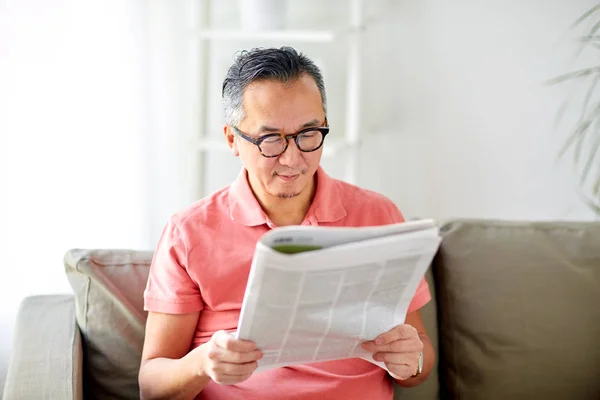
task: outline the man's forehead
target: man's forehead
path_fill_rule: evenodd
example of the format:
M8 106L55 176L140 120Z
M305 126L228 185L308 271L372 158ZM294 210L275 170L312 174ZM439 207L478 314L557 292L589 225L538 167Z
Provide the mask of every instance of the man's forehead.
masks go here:
M301 93L308 96L317 96L320 100L321 94L319 88L313 77L307 74L303 74L298 77L290 79L284 82L275 78L261 78L254 81L247 85L244 90L243 96L254 97L261 96L290 94L292 93L297 94Z
M259 126L257 130L260 132L281 132L283 127L279 127L276 125L263 124ZM322 123L323 122L318 120L320 119L314 118L309 121L302 124L293 128L296 130L300 130L305 128L318 126L322 124Z
M245 91L250 90L255 90L259 88L282 89L288 89L293 86L300 84L309 86L313 86L318 89L317 84L313 77L308 74L302 74L297 77L289 79L283 81L277 78L259 78L253 81L246 86Z
M300 130L306 127L322 125L324 117L324 111L320 92L314 81L310 76L302 77L302 82L298 79L292 82L284 83L274 80L262 80L256 81L249 85L244 92L243 99L243 105L245 117L244 122L246 129L262 133Z

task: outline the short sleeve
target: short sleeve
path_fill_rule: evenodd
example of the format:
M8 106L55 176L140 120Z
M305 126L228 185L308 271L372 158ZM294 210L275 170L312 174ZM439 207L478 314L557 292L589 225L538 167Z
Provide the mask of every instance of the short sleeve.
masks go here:
M431 300L431 295L428 284L424 277L420 282L408 308L407 313L415 311L421 308ZM390 200L389 203L389 209L390 217L393 223L399 223L405 221L404 217L396 205Z
M426 304L431 300L431 296L428 284L425 278L422 279L409 305L407 312L408 313L416 311L422 307Z
M144 309L147 311L174 314L182 314L200 311L204 308L202 297L198 285L193 281L188 272L187 257L188 250L185 242L175 222L170 220L164 228L153 256L146 288L144 292Z
M388 211L390 216L391 222L392 223L398 223L405 222L404 216L403 215L400 211L398 207L390 200L388 200Z

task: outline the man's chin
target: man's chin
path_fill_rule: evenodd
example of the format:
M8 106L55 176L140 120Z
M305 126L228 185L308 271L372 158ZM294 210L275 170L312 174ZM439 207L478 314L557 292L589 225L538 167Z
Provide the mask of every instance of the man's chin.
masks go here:
M269 191L272 195L278 198L283 199L290 199L299 196L303 190L298 181L290 183L283 183L277 182L277 184L273 185Z
M293 192L278 192L275 196L281 199L290 199L298 196L301 193Z

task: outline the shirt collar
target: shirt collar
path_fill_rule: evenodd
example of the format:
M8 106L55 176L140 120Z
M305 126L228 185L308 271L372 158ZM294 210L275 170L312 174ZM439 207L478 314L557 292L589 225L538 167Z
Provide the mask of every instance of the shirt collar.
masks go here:
M230 187L229 192L229 201L230 215L231 219L245 226L256 226L267 224L267 217L253 193L248 182L246 169L242 168L237 178ZM313 216L318 223L325 222L334 222L346 216L346 211L343 205L336 180L328 176L321 166L317 171L317 188L314 199L308 213L307 217Z
M319 167L317 171L317 189L311 206L308 213L309 215L313 214L317 222L333 222L345 217L347 215L346 210L342 202L341 194L339 192L339 187L338 182L327 174L322 167Z

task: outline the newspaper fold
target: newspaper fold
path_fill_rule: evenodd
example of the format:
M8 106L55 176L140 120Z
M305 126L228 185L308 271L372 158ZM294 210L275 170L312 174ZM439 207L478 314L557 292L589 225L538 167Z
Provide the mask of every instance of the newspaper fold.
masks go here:
M277 228L265 234L257 244L242 306L236 338L254 341L264 354L257 372L282 366L359 357L385 368L384 364L376 361L359 345L366 340L370 340L404 322L409 305L440 244L439 232L435 221L427 219L374 227L342 227L298 226Z

